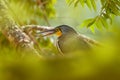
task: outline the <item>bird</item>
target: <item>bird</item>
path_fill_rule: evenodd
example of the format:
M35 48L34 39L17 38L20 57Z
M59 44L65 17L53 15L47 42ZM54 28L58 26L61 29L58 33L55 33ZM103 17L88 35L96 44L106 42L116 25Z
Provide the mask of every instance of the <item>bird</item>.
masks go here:
M43 37L48 36L55 34L57 35L56 45L59 51L62 55L70 53L77 51L88 51L92 49L93 45L94 45L98 46L99 44L98 42L83 35L79 33L77 33L77 31L71 27L67 25L60 25L56 27L55 28L43 31L41 33Z

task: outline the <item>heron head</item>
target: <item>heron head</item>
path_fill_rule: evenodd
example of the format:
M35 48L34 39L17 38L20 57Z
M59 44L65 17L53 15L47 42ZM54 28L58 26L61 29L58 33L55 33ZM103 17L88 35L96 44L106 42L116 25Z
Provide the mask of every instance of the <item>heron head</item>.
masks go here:
M63 35L70 34L76 34L77 32L71 27L67 25L62 25L58 26L53 29L47 30L40 33L44 36L48 36L54 34L55 34L59 37Z

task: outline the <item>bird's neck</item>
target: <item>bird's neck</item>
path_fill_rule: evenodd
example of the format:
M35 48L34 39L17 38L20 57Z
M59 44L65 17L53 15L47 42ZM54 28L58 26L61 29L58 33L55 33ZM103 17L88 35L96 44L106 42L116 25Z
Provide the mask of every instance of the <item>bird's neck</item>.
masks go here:
M71 33L73 34L68 33L70 34L65 34L60 36L60 37L57 38L60 40L64 40L65 41L76 37L78 35Z

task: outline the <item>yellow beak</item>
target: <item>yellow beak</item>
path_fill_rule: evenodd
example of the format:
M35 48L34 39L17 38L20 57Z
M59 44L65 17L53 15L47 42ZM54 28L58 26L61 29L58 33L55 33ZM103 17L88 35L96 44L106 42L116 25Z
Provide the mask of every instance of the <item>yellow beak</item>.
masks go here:
M59 37L60 35L61 37L62 33L61 31L57 29L58 30L54 29L50 29L52 30L48 30L46 31L40 32L44 38L44 36L49 36L55 34Z

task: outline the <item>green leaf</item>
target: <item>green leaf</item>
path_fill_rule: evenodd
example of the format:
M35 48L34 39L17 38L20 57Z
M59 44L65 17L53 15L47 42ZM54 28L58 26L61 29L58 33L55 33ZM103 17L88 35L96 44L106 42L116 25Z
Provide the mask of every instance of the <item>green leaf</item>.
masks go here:
M90 0L86 0L87 7L88 6L91 10L91 1Z
M90 28L90 30L93 32L91 33L95 33L95 25L92 25Z
M101 5L104 6L106 1L107 0L99 0L101 1Z
M74 8L75 7L78 5L79 1L80 0L75 0Z
M101 30L103 25L101 25L103 24L99 21L95 23L96 27L100 30Z
M93 18L89 23L87 26L88 27L92 26L95 22L96 20L96 18Z
M82 6L84 7L84 3L85 5L84 1L85 0L79 0Z
M113 13L115 15L119 15L120 17L120 11L118 10L120 10L116 5L115 3L114 3L109 6L109 7L111 11L111 13Z
M88 19L84 21L84 22L80 25L83 26L89 27L94 24L95 20L94 18L90 18L92 19Z
M72 0L66 0L66 2L67 2L69 6L73 3L75 2Z
M96 11L96 4L94 0L91 0L91 3L94 10Z
M104 27L108 29L108 25L106 20L104 19L106 18L101 17L100 20Z

